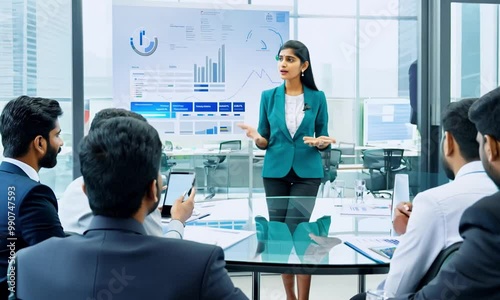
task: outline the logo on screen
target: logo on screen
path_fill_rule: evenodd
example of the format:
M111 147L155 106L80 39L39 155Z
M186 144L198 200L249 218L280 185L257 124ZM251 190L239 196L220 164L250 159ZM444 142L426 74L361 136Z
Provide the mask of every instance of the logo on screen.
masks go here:
M153 54L156 50L158 45L158 41L157 37L150 38L146 35L147 31L143 28L138 28L130 38L130 44L133 50L138 54L142 56L148 56Z

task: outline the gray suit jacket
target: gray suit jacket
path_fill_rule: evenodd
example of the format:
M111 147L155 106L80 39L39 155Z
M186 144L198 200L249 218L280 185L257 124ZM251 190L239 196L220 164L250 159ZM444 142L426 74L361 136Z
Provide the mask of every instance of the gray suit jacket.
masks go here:
M83 299L128 299L132 300L143 299L248 299L239 289L235 288L225 269L224 253L220 247L181 240L147 236L142 225L133 219L118 219L99 216L95 216L84 236L72 236L68 238L53 238L37 245L20 251L17 256L17 297L21 299Z

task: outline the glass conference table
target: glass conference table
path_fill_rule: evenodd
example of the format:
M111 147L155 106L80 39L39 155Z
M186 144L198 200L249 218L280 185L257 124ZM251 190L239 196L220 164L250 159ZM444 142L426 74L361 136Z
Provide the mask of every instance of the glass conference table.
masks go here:
M390 200L375 200L387 205L387 215L372 216L347 214L342 204L350 203L349 199L319 198L311 197L267 197L261 197L196 202L195 209L201 218L187 223L184 239L213 244L223 247L228 272L252 272L252 291L253 299L260 299L260 273L324 274L337 275L359 275L358 292L365 291L365 274L384 274L388 272L389 264L377 263L359 253L343 243L342 238L356 236L389 236L392 225L390 215ZM269 221L269 213L275 218L286 209L293 216L280 221Z

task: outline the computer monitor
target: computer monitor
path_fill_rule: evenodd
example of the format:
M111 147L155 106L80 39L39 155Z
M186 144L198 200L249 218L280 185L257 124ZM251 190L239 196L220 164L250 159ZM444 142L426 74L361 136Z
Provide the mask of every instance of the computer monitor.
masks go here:
M410 123L410 115L411 109L409 99L365 99L363 107L363 145L368 146L397 147L402 147L409 148L415 144L417 135L416 126Z

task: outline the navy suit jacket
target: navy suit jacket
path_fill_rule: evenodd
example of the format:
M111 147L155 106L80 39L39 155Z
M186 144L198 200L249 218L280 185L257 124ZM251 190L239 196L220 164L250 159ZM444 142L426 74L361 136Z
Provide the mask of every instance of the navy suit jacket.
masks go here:
M268 140L268 144L264 161L262 176L269 178L280 178L286 176L292 168L299 177L304 178L324 178L324 171L321 156L319 150L315 147L311 147L304 143L303 136L328 136L328 115L326 98L323 92L312 90L304 86L304 103L310 108L305 111L303 120L292 138L286 125L285 104L285 86L284 84L276 88L262 92L260 107L260 115L258 131L262 136ZM322 150L330 149L330 146Z
M460 227L460 233L464 240L460 248L447 264L441 269L436 278L415 294L399 297L395 299L409 299L426 300L443 299L466 300L489 300L500 299L500 191L480 200L466 210L461 218Z
M6 277L8 261L11 254L11 250L18 250L38 243L51 237L64 237L64 232L61 226L57 212L57 200L52 190L47 186L33 180L21 169L15 165L7 162L0 163L0 196L2 200L0 207L0 283L6 282Z
M119 219L100 216L94 216L88 230L82 235L60 238L52 238L35 246L21 250L17 256L17 296L21 299L36 299L40 300L67 299L83 300L92 299L119 299L123 300L152 299L211 299L218 300L247 298L239 289L235 288L225 269L224 253L220 247L181 240L146 235L144 227L134 219Z

